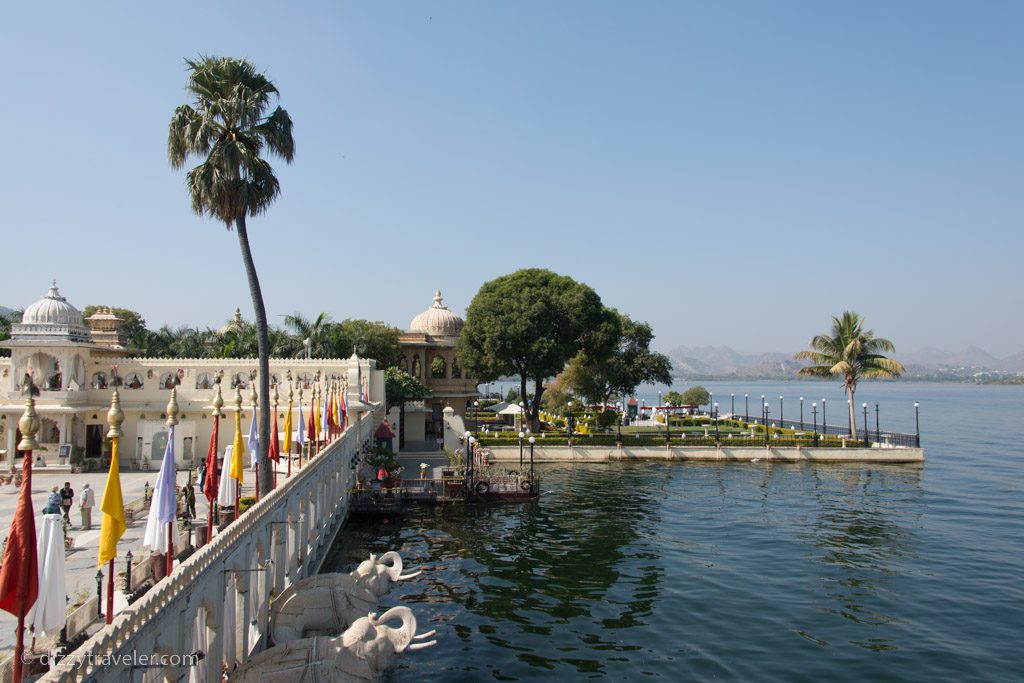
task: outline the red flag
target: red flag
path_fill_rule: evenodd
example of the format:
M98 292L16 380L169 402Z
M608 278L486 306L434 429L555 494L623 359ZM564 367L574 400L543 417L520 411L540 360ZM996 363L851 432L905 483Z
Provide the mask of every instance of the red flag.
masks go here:
M269 446L269 459L275 463L279 462L280 456L279 442L278 421L277 411L275 409L271 440Z
M219 417L214 417L213 429L206 464L206 471L203 491L206 497L211 503L217 498L219 482L218 475L218 443Z
M0 570L0 608L18 617L24 617L36 601L38 594L38 566L35 525L31 497L31 465L32 451L25 451L23 458L23 479L15 512L7 539Z

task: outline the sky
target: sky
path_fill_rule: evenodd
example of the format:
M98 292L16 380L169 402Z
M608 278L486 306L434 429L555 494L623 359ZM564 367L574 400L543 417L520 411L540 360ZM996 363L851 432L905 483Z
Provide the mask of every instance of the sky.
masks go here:
M167 128L174 107L187 102L185 58L211 54L248 58L274 81L295 124L295 163L272 159L283 189L273 208L247 223L270 322L294 312L379 320L403 327L442 290L446 305L461 316L482 283L524 267L544 267L591 285L606 304L654 326L656 348L725 344L742 351L796 351L846 308L862 313L868 326L903 349L981 347L998 356L1024 351L1024 288L1020 284L1024 234L1024 3L907 2L340 2L10 3L0 26L0 56L4 69L4 161L0 166L0 224L7 264L0 279L0 304L20 309L40 297L54 278L71 303L113 305L139 310L153 328L162 324L222 325L238 305L248 318L252 309L235 233L192 213L181 172L166 163Z

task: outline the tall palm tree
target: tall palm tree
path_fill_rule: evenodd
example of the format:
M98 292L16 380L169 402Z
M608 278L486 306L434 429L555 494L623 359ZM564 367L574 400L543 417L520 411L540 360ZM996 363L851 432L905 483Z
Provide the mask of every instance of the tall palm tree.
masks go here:
M894 344L887 339L874 336L873 330L864 331L862 317L855 312L845 311L840 318L833 318L831 335L817 335L810 342L811 349L798 352L794 357L799 360L810 360L812 365L799 370L797 375L819 377L842 377L844 387L847 393L852 437L857 440L856 414L854 396L859 379L885 378L895 378L903 373L904 367L900 362L886 357L881 352L895 352Z
M173 114L168 134L168 157L172 168L181 169L191 154L205 158L186 174L193 212L222 221L228 229L236 230L253 303L258 345L260 396L265 402L269 397L269 342L265 307L249 244L246 222L247 216L264 213L280 193L279 183L271 166L261 155L265 151L291 162L295 153L290 115L279 106L268 113L272 96L278 96L278 89L248 61L224 57L203 57L186 61L189 73L187 89L194 99L193 103L179 106ZM270 411L262 410L259 421L259 485L264 492L270 490L272 477L269 467Z

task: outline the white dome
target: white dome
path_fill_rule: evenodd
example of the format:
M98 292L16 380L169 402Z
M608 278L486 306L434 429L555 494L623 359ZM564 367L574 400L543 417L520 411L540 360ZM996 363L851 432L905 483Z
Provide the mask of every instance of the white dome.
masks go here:
M59 294L55 281L46 295L38 301L27 307L24 311L21 324L51 324L75 326L82 326L83 322L81 314L77 309L68 303L64 297Z
M25 309L20 323L12 325L11 336L13 340L53 340L58 339L81 342L91 342L91 336L88 328L84 325L81 313L61 296L54 282L46 295Z
M415 317L411 322L409 327L410 331L424 333L436 337L458 337L464 324L463 319L453 313L443 306L441 294L439 290L435 293L433 306Z

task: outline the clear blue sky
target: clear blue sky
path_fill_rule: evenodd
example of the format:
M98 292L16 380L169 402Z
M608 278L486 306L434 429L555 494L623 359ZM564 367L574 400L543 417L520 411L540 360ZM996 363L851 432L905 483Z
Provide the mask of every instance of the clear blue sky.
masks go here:
M796 350L846 307L862 312L871 327L903 348L981 346L1000 356L1024 350L1022 255L1024 251L1024 2L374 2L348 3L176 2L12 3L0 27L0 57L5 66L0 211L6 258L0 304L19 308L38 298L54 276L74 304L104 303L138 309L150 323L220 325L238 305L252 315L235 234L191 213L182 175L166 164L166 130L174 106L186 101L184 57L213 53L250 58L274 80L295 123L295 164L276 163L284 192L268 214L249 223L271 322L292 311L378 319L404 327L440 287L449 306L461 314L483 281L523 267L546 267L592 285L606 303L654 325L659 348L724 343L740 350Z

